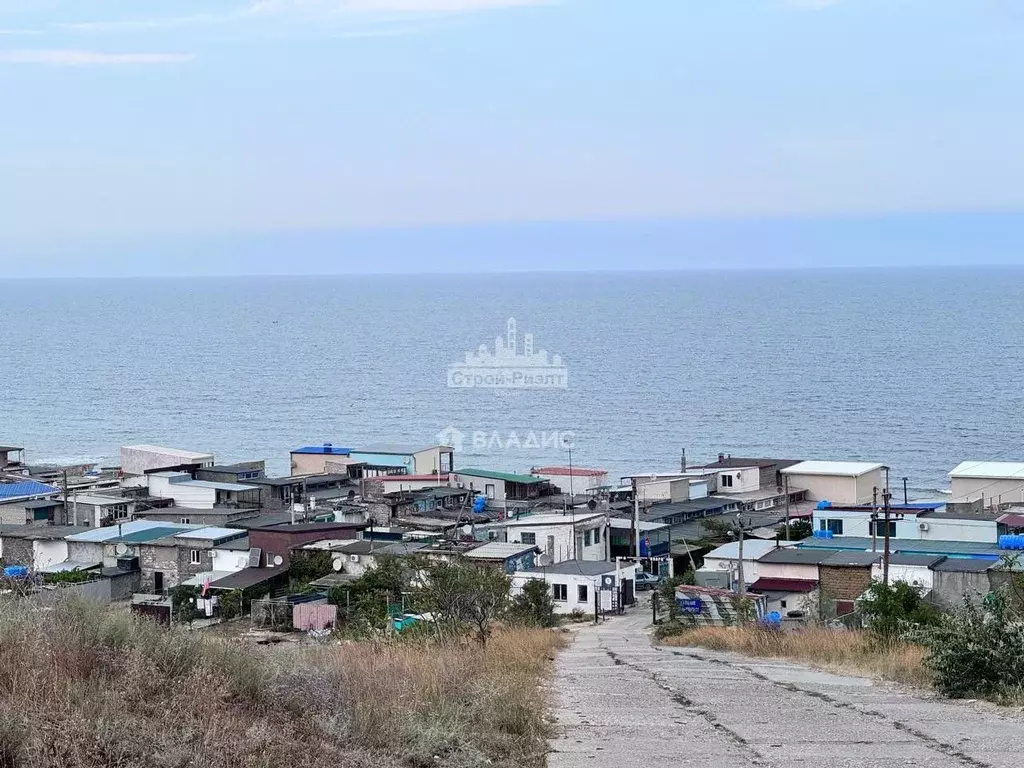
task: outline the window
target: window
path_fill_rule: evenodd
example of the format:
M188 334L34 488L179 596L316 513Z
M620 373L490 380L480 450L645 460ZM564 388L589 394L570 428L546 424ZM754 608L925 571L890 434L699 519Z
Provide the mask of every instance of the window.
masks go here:
M567 602L567 584L552 584L553 600L559 602Z
M488 499L495 499L495 488L494 484L485 484L485 494Z
M599 528L593 530L593 541L595 545L600 543L600 537L601 533Z
M781 600L780 602L780 606L783 610L787 608L787 601L785 600Z
M190 524L190 518L186 517L182 517L181 519L180 517L180 523L183 524Z
M822 531L826 531L831 533L834 535L843 535L843 520L839 519L823 519L819 521L819 529Z
M588 585L578 585L578 602L586 604L588 601Z
M190 563L194 565L201 563L201 551L193 548L190 552Z
M883 520L876 520L872 522L873 529L873 533L875 536L884 537L886 534L886 530L888 527L888 536L891 538L896 536L896 521L890 521L887 523Z
M733 487L733 476L729 474L724 474L720 476L721 486L725 488L729 488Z
M123 520L128 518L128 507L124 504L119 504L108 507L108 512L114 520Z
M536 545L536 533L532 532L521 532L521 543L531 545Z
M591 546L592 540L592 535L591 530L586 530L584 533L584 546L587 547Z

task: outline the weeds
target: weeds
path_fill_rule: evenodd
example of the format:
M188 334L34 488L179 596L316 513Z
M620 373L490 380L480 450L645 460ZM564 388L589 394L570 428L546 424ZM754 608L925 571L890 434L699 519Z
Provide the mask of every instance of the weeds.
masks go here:
M216 768L292 766L353 766L444 765L543 766L545 749L544 702L537 684L561 640L559 633L541 629L506 629L495 633L486 651L476 642L440 646L428 640L318 645L310 648L250 648L182 629L165 630L146 620L69 601L44 612L17 600L0 604L0 762L0 768L92 768L96 766L142 767L200 765Z
M702 627L687 630L662 640L665 645L681 647L702 647L711 650L737 652L756 657L783 658L806 662L837 672L864 675L884 680L920 686L929 686L933 678L924 663L926 649L918 645L898 642L880 646L868 632L814 628L791 632L753 627Z

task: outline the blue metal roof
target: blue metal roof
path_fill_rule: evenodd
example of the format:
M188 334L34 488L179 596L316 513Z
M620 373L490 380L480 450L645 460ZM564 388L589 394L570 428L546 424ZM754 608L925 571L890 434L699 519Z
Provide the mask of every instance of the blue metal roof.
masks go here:
M59 492L57 488L34 480L12 483L0 483L0 499L6 499L54 494Z
M324 444L316 446L306 446L294 450L290 453L297 454L334 455L348 456L351 452L351 448L335 446L329 443Z

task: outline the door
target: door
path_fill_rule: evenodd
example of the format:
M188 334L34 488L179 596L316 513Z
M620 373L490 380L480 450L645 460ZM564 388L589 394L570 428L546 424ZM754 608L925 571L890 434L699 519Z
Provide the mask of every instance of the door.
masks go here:
M157 594L162 594L164 590L164 576L162 572L154 572L154 592Z

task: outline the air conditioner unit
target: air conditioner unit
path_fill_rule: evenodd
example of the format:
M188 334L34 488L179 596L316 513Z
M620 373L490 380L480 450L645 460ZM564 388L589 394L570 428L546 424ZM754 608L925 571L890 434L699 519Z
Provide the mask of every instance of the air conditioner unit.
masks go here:
M929 529L929 523L925 522L920 522L922 523L919 523L918 527L920 531L928 531Z
M359 555L353 554L350 557L351 562L359 563Z

